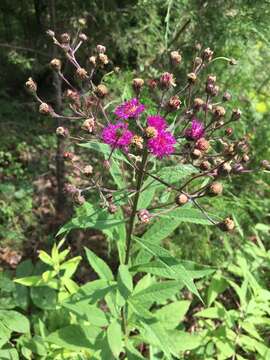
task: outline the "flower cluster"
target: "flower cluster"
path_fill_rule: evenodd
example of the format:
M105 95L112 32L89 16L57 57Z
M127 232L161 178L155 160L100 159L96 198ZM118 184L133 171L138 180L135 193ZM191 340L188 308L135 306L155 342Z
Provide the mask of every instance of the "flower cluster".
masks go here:
M128 130L128 125L124 123L120 122L119 122L115 124L110 124L105 128L103 130L101 135L104 142L110 145L113 149L115 148L119 148L124 150L127 151L130 144L132 140L133 136L132 132Z
M137 98L134 98L130 100L125 102L117 107L114 112L119 119L123 119L136 118L145 110L145 106L142 104L141 104Z

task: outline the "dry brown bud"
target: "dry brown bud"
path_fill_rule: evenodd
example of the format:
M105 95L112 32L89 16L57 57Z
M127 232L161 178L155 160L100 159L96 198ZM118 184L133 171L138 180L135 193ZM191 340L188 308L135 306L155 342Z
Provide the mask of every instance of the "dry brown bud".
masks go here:
M134 135L132 139L132 144L136 147L141 150L143 147L143 139L142 137L138 135Z
M208 83L215 84L216 82L216 76L214 75L208 75L207 80Z
M78 68L76 71L77 76L82 80L84 80L88 78L88 76L87 71L83 68Z
M232 97L230 93L229 92L225 92L223 95L223 101L230 101Z
M217 195L221 195L223 191L223 187L222 183L218 182L213 182L210 187L209 190L210 195L216 196Z
M189 199L187 195L180 193L182 194L177 195L175 199L175 201L177 205L181 206L185 204L189 201Z
M57 127L56 132L57 135L62 137L66 137L70 134L69 133L68 129L60 126L61 127Z
M46 31L47 35L51 37L55 37L55 32L49 29L49 30Z
M196 110L198 110L202 107L204 103L203 99L199 98L195 98L194 101L193 105Z
M70 35L67 33L62 33L60 37L62 45L63 44L69 44L70 40Z
M95 56L91 56L90 58L89 56L89 61L92 66L96 66L96 57Z
M164 90L176 86L175 79L173 75L174 74L168 73L170 72L166 72L161 75L159 80L160 88Z
M144 209L142 209L138 211L137 215L140 222L145 223L149 223L151 219L151 215L148 210Z
M132 81L132 85L135 91L140 91L140 90L143 86L144 84L144 80L140 78L134 78Z
M232 110L231 120L232 118L232 120L236 120L240 119L242 113L240 109L236 108Z
M237 65L237 60L233 58L231 58L229 62L230 65Z
M74 194L79 190L76 188L77 187L71 184L65 184L64 189L65 192L70 194Z
M179 109L181 105L181 101L177 95L173 96L169 99L169 100L166 105L168 111L175 111Z
M94 118L89 118L85 120L82 125L81 128L86 131L90 133L92 133L95 127L95 122Z
M99 84L96 88L95 90L95 94L100 98L102 99L106 97L107 96L109 92L108 88L104 85L103 84Z
M197 78L196 74L194 72L190 72L192 73L187 74L187 78L190 84L191 83L195 83L195 82Z
M152 90L156 88L158 84L158 81L154 79L149 79L147 83L147 85L148 85L151 90L152 88Z
M83 195L82 196L80 191L78 191L74 193L73 196L74 201L79 205L81 205L85 203L85 199Z
M86 165L83 169L82 171L84 175L88 176L92 174L93 172L93 167L90 165Z
M270 162L267 160L262 160L261 163L261 167L265 170L270 170Z
M29 92L35 93L37 90L37 85L31 77L26 81L25 85Z
M230 164L229 163L225 163L223 164L218 169L218 173L221 175L227 175L231 172L232 168Z
M54 70L59 71L61 70L61 61L59 59L55 58L51 60L50 65Z
M116 205L112 203L111 202L108 206L108 210L110 214L115 214L116 213L118 209Z
M228 136L231 136L233 133L233 128L230 127L225 130L225 134Z
M197 67L201 65L203 61L201 57L196 57L194 61L194 65Z
M213 112L214 116L218 118L223 117L225 115L226 111L224 107L220 106L216 106L215 108L214 106Z
M158 132L156 128L151 126L148 126L145 130L146 137L150 139L150 138L154 138L156 137Z
M43 103L40 104L39 109L39 113L44 114L42 115L47 115L51 114L52 110L52 109L48 104L43 102Z
M210 170L211 169L211 165L210 162L205 160L206 161L202 161L202 163L200 165L200 169L204 171Z
M219 227L222 231L229 232L233 231L235 227L234 221L230 218L226 218L226 219L218 224Z
M97 45L96 48L98 53L100 54L104 54L106 51L106 47L102 45Z
M203 60L207 61L211 61L213 56L213 52L210 48L206 48L203 52L202 56Z
M203 152L206 152L210 147L210 145L208 141L204 138L201 138L197 140L195 146L198 149Z
M192 158L197 159L201 157L202 156L202 152L198 149L195 148L192 152L191 155Z
M88 39L87 35L83 33L80 33L79 35L79 39L84 42L86 42Z
M172 65L175 65L173 66L180 64L182 60L182 58L181 54L177 51L173 51L170 53L170 57Z
M244 154L242 158L243 163L244 162L248 162L250 159L248 155L246 154Z
M106 170L109 170L111 166L110 161L108 160L104 160L103 165Z
M74 154L71 152L64 152L63 157L65 160L73 160L74 158Z
M109 62L108 56L107 55L103 53L99 53L97 57L97 58L99 65L101 65L102 68L103 66L108 64Z

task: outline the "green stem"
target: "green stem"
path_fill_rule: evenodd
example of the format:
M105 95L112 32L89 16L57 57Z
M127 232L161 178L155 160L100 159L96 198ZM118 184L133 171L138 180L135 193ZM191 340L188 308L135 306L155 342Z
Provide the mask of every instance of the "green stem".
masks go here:
M144 172L145 167L148 153L147 154L147 149L144 149L141 164L139 169L138 170L137 181L136 188L136 192L133 203L132 210L128 227L126 241L126 251L125 262L123 262L127 265L129 261L131 246L132 235L134 226L137 209L140 194L140 190L143 182Z

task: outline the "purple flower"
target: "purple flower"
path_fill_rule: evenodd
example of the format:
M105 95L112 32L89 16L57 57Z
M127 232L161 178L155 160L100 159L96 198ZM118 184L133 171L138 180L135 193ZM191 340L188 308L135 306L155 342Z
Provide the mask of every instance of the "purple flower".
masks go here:
M196 119L193 119L190 128L186 129L185 134L186 138L192 140L197 140L204 136L204 127L203 123Z
M173 135L169 132L162 129L162 130L158 131L158 134L153 138L148 140L148 147L150 152L155 156L161 159L162 158L171 154L174 152L174 146L176 143L176 141Z
M153 127L157 130L160 131L160 130L164 130L167 126L166 120L162 117L158 115L154 115L152 116L148 116L147 119L147 124L148 126Z
M136 118L144 111L145 107L144 105L139 102L137 98L133 98L133 99L127 101L117 107L116 108L114 112L117 116L118 118L125 119L132 118Z
M128 130L128 125L120 122L119 122L115 124L110 124L102 130L102 138L105 143L110 145L113 148L120 148L126 151L128 150L128 146L129 146L132 140L133 135L131 131Z

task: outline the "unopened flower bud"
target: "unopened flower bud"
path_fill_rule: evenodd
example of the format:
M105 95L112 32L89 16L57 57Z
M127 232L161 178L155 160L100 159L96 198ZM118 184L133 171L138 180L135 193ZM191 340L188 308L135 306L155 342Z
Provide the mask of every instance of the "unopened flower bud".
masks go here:
M87 35L83 33L80 33L79 35L79 39L84 42L86 42L88 39Z
M108 210L110 214L115 214L116 213L118 209L116 205L112 203L111 202L108 206Z
M207 79L207 83L215 84L216 82L216 76L214 75L208 75Z
M216 106L215 108L214 106L213 113L216 118L220 118L224 116L226 112L225 108L221 106Z
M39 113L44 114L42 115L47 115L51 114L52 110L52 109L48 104L43 102L43 103L40 104L39 109Z
M31 77L26 81L25 85L29 92L35 93L37 90L37 85Z
M95 125L95 121L94 118L89 118L85 120L82 125L81 128L86 131L90 133L92 133L94 129Z
M87 165L83 168L82 172L84 175L89 176L93 173L93 167L91 165Z
M260 164L261 164L261 166L264 170L268 170L269 172L270 168L270 162L267 160L262 160Z
M219 86L217 85L215 85L211 83L207 83L206 86L205 90L207 94L213 96L217 96L219 92Z
M236 108L232 110L231 120L232 118L232 120L236 120L240 119L242 113L240 109Z
M177 51L173 51L170 53L170 57L172 65L175 65L173 66L180 64L182 60L182 58L181 54Z
M229 62L230 65L237 65L237 60L233 58L231 58Z
M156 88L158 84L158 81L154 79L149 79L147 83L150 89L152 89L152 90Z
M177 195L175 199L176 204L180 206L185 205L189 200L188 196L184 194L180 193L182 194Z
M132 85L134 90L137 92L139 92L143 86L144 84L144 80L140 78L134 78L132 81Z
M197 140L195 145L196 149L198 149L203 152L205 152L210 148L210 144L209 143L206 139L202 137L203 138L201 138Z
M231 172L232 168L230 164L228 163L223 163L225 164L221 164L223 165L219 167L218 170L219 175L223 175L225 176L229 174Z
M147 209L142 209L138 211L137 215L140 222L145 223L149 223L151 218L151 215Z
M95 94L101 99L105 98L108 95L109 91L107 87L105 85L101 84L97 86L95 90Z
M193 72L192 72L188 74L187 75L188 82L192 84L195 83L195 82L197 78L196 74Z
M175 111L179 109L181 105L181 101L177 95L173 96L169 99L169 100L166 105L167 110L170 111Z
M225 134L228 136L231 136L233 133L233 128L230 127L225 130Z
M148 126L145 130L146 137L149 139L154 138L156 137L158 132L156 128L151 126Z
M213 182L210 187L209 190L209 194L213 196L220 195L221 195L223 191L223 187L222 183L218 182Z
M213 56L213 52L210 48L206 48L203 52L202 56L203 60L207 61L211 61Z
M60 37L62 45L63 44L69 44L70 40L70 35L67 33L62 33Z
M96 46L96 49L99 54L104 54L106 51L106 47L102 45L100 45L100 44Z
M160 76L159 82L161 89L170 89L168 88L172 87L176 86L175 81L173 74L166 72Z
M61 70L61 61L59 59L55 58L51 60L50 65L54 70L59 71Z
M198 149L195 148L192 152L191 155L192 158L197 159L201 157L202 156L202 152Z
M193 103L193 107L197 110L200 110L202 107L204 103L203 99L199 98L195 98Z
M223 95L223 99L222 97L223 101L230 101L232 97L230 93L229 92L225 92Z
M89 61L92 66L96 66L96 57L95 56L91 56L90 58L89 56Z
M250 160L249 156L246 154L244 154L242 158L242 161L246 163L247 162Z
M85 203L85 199L83 195L82 196L80 191L78 191L74 193L73 196L74 201L79 205L83 205Z
M229 232L233 231L235 227L234 221L230 218L226 218L226 219L218 224L219 227L222 231Z
M73 160L74 156L75 155L71 152L64 152L63 157L65 160Z
M67 128L61 127L57 127L56 132L57 135L63 137L67 137L69 134L69 132Z
M108 56L107 55L103 53L99 53L97 57L98 64L101 65L102 68L103 66L108 64L109 62Z
M88 78L88 76L87 71L83 68L78 68L76 71L77 76L82 80L84 80Z
M135 135L134 135L132 139L132 144L136 147L141 150L143 147L143 138L141 136Z
M210 162L205 160L206 161L202 161L200 165L200 169L204 171L210 170L211 169L211 165Z

